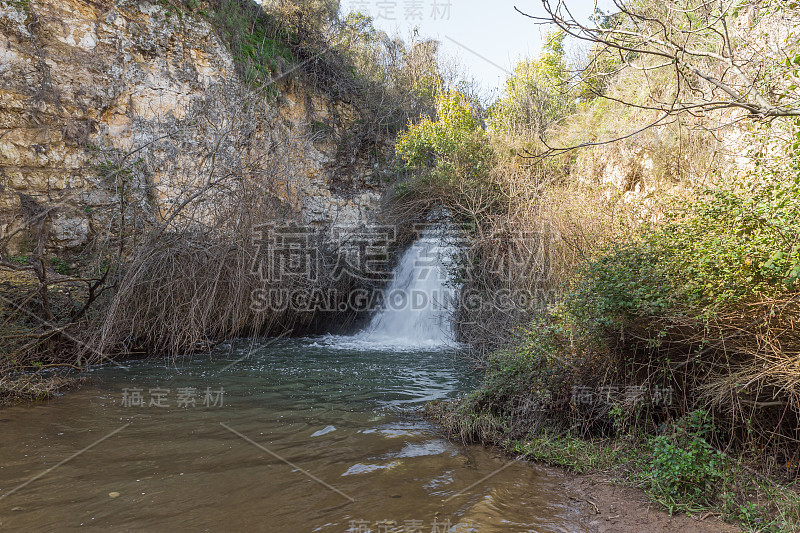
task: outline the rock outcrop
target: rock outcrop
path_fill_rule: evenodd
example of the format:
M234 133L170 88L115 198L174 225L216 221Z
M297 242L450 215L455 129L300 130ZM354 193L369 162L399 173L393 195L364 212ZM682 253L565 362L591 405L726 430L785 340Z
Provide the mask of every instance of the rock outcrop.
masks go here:
M0 240L11 254L26 254L36 245L52 252L81 249L96 236L119 228L161 223L186 201L196 204L194 213L214 217L214 199L201 199L203 191L228 180L250 179L269 184L266 189L278 204L304 222L319 225L351 225L370 220L380 196L380 178L373 162L349 153L345 162L335 140L356 118L352 107L285 78L262 90L253 91L239 80L231 53L202 12L180 12L168 3L137 0L6 0L0 2Z

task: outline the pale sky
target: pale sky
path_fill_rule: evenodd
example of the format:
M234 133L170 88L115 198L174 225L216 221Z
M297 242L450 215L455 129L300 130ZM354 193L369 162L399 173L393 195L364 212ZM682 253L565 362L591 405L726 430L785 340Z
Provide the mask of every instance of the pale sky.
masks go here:
M392 35L396 33L405 39L416 26L421 36L434 38L440 41L445 55L457 57L466 70L487 90L501 86L507 75L520 58L538 55L546 27L539 26L514 10L514 5L532 15L544 15L544 10L540 0L492 0L488 2L479 0L341 0L340 6L341 12L360 11L373 17L376 27ZM577 18L587 20L594 10L595 0L566 0L566 5ZM597 5L608 10L611 0L599 0Z

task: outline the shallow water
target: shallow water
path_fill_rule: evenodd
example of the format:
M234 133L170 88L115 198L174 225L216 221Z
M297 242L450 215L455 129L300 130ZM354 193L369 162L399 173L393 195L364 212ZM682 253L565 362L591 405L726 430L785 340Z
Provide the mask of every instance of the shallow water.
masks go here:
M84 528L121 531L264 531L287 532L406 531L431 531L435 522L442 531L582 531L578 517L560 486L558 475L526 463L512 461L484 448L459 446L448 441L415 411L429 400L454 397L471 385L453 351L373 350L327 337L255 343L246 340L219 347L212 354L165 365L154 362L130 363L126 369L110 366L91 372L88 384L48 403L0 410L0 531L67 531ZM379 529L377 521L395 522L395 528ZM131 401L139 388L145 405ZM203 405L207 387L212 392Z

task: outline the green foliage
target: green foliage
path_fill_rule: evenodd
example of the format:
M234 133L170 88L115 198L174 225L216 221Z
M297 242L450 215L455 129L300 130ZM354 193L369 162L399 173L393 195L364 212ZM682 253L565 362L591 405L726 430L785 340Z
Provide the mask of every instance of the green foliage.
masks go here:
M525 434L532 411L544 412L570 394L573 377L574 363L569 354L569 341L565 339L558 324L537 320L526 329L520 332L520 343L512 348L494 352L487 359L484 380L479 388L460 402L459 409L464 413L495 416L502 420L509 418L503 438L520 433Z
M569 74L564 58L564 32L548 34L543 52L538 59L521 60L514 69L514 74L507 79L502 98L492 105L489 111L489 124L494 133L505 133L520 134L543 133L550 124L566 115L572 110L574 97L567 83Z
M736 519L752 530L761 530L758 523L762 521L762 516L757 504L753 502L748 502L745 504L738 506L735 514Z
M740 502L731 491L721 494L725 519L740 523L744 531L755 533L783 533L787 531L797 531L797 527L800 522L800 496L789 487L763 486L758 488L769 496L757 502L751 501Z
M379 37L378 33L374 26L374 21L372 17L358 12L349 12L344 18L342 22L344 27L343 34L350 38L371 42L377 40Z
M761 180L748 188L731 186L705 195L690 205L682 205L669 215L667 222L658 228L647 231L637 240L611 247L589 264L567 300L570 313L595 326L611 327L631 319L664 316L686 316L706 320L722 309L745 302L797 289L800 281L800 185L795 181Z
M423 183L448 189L461 187L482 188L487 184L494 153L488 144L486 134L477 118L469 101L462 95L454 91L441 93L436 102L436 121L424 116L417 124L410 125L407 131L399 136L396 143L396 152L407 170L413 171Z
M756 191L740 193L724 190L712 195L711 199L700 203L697 216L684 223L679 222L666 227L664 231L677 230L673 245L678 260L686 266L682 273L692 281L689 293L702 303L725 303L750 297L773 295L782 291L795 289L800 277L800 190L798 183L773 182L755 185Z
M720 452L714 450L705 438L713 432L713 426L704 412L694 411L676 423L673 436L660 436L655 438L651 471L652 491L671 513L677 510L696 510L709 507L719 488L719 482L724 478L725 458Z
M550 389L563 378L565 368L561 360L552 356L557 352L551 344L553 338L547 335L547 327L542 324L536 329L531 331L520 345L512 349L499 351L490 355L483 391L487 397L491 397L493 401L500 402L510 397L522 397L535 398L540 401L546 401L550 396Z
M289 64L295 62L292 53L287 43L291 36L290 32L282 28L273 17L256 4L237 0L215 0L214 4L213 23L223 39L229 46L240 72L246 81L257 84L268 83L278 70L278 63L283 62Z
M574 318L583 323L587 328L595 330L614 327L622 320L638 316L650 316L664 313L678 302L672 282L668 275L659 268L662 256L645 242L617 246L588 265L577 283L577 289L568 295L564 308Z
M55 256L50 259L50 262L55 271L60 274L66 275L70 273L70 268L66 261L58 257Z

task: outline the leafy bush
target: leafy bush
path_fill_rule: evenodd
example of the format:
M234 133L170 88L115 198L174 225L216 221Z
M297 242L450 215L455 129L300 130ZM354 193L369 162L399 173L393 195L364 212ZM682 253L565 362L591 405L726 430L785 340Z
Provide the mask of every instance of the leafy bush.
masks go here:
M651 463L652 473L652 489L658 499L672 512L676 510L691 510L709 506L717 491L724 474L725 458L706 441L706 437L713 432L713 426L704 411L694 411L676 423L673 436L659 436L654 439L654 455Z
M800 186L797 182L767 181L751 185L749 190L740 191L729 189L716 192L699 203L696 215L684 221L679 220L667 225L657 236L664 249L676 259L669 267L673 278L680 277L689 282L684 292L698 305L707 306L725 305L754 297L774 296L784 291L795 290L800 279Z
M417 124L410 125L407 131L400 135L396 143L396 151L407 169L421 172L422 178L431 183L453 186L465 180L469 183L475 182L485 177L489 170L492 157L491 148L487 146L486 134L474 113L470 102L462 95L454 90L440 94L436 103L436 121L424 116Z
M428 117L422 117L418 123L410 125L407 131L401 134L396 141L396 152L405 170L411 172L416 188L431 188L446 204L450 198L450 204L465 204L490 206L500 198L491 179L491 171L494 158L494 152L488 142L488 138L468 99L457 91L448 91L439 95L436 104L436 119L432 120Z
M489 108L489 123L493 133L500 134L525 135L542 134L551 123L567 115L573 108L573 96L567 84L569 72L565 62L564 32L557 32L546 36L543 52L538 58L520 61L514 69L514 73L507 79L503 96Z
M747 189L733 186L705 195L692 206L680 206L689 210L688 215L676 209L661 227L648 231L636 241L618 245L608 250L588 265L569 300L574 313L607 327L624 323L625 319L675 315L707 319L726 307L795 290L800 286L800 184L795 182L763 180Z
M483 389L486 395L498 400L515 396L524 398L527 402L534 399L540 402L547 400L564 376L567 364L557 356L560 352L555 333L550 327L543 323L537 323L535 328L530 328L522 342L512 349L496 352L489 356L486 378Z

